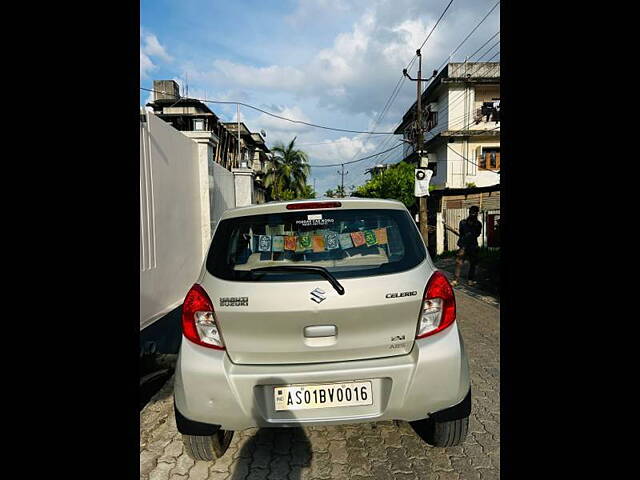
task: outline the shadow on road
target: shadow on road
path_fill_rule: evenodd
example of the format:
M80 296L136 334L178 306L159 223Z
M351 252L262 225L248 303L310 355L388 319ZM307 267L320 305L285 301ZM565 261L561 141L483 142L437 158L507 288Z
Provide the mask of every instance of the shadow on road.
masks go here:
M139 407L141 411L153 396L164 391L160 389L174 372L182 335L181 320L181 305L140 332L139 393ZM168 395L160 394L155 400L161 400Z
M310 466L313 455L311 444L304 430L299 427L261 427L242 447L231 480L244 480L252 471L261 470L268 470L270 479L283 479L298 480L302 478L301 473L302 469ZM273 389L269 386L276 385L286 385L287 381L277 378L264 379L263 385L254 388L254 403L251 414L258 424L265 424L265 413L268 418L274 416L273 403ZM294 412L278 412L278 418L296 418Z

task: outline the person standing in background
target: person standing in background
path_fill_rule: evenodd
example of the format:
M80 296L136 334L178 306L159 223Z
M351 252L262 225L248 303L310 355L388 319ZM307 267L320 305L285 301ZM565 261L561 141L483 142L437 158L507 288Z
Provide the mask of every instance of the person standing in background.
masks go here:
M472 206L469 210L469 216L460 221L458 232L450 228L448 228L459 236L457 244L459 248L456 258L455 278L450 282L454 286L458 284L462 267L465 260L470 262L468 280L469 285L476 285L475 272L478 260L479 247L477 240L482 230L482 225L478 219L479 206Z

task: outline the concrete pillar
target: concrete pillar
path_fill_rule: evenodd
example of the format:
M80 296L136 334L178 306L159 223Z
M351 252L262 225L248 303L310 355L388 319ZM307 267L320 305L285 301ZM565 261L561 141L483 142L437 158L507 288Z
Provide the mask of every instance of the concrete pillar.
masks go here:
M211 198L213 186L211 182L211 165L214 160L214 156L215 148L218 143L218 138L213 132L205 131L200 132L192 131L183 131L182 133L196 142L198 149L198 163L200 186L201 225L203 256L205 256L211 240L212 233L211 226Z
M245 206L255 203L254 186L254 173L252 169L248 168L233 168L235 191L236 207Z
M436 216L436 252L438 255L444 253L444 236L446 233L443 223L443 212L438 212Z

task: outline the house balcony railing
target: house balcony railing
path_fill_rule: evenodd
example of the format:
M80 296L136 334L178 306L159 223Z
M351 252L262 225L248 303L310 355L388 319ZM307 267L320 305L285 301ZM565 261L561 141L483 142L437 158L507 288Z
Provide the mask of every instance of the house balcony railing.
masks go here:
M500 118L500 114L499 110L492 107L483 107L476 108L473 125L478 125L482 123L486 124L489 123L499 124Z

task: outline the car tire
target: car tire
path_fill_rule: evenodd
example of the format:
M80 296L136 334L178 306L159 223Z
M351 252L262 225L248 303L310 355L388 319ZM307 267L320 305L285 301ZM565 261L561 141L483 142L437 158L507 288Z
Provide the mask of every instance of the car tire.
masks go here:
M233 431L220 429L213 434L204 436L200 435L182 435L185 451L189 457L196 461L214 461L222 457L228 448L233 436Z
M428 419L416 422L411 422L411 425L414 430L421 438L425 442L435 447L449 447L459 445L463 443L467 435L469 418L465 417L460 419L445 421L437 421L433 419Z

